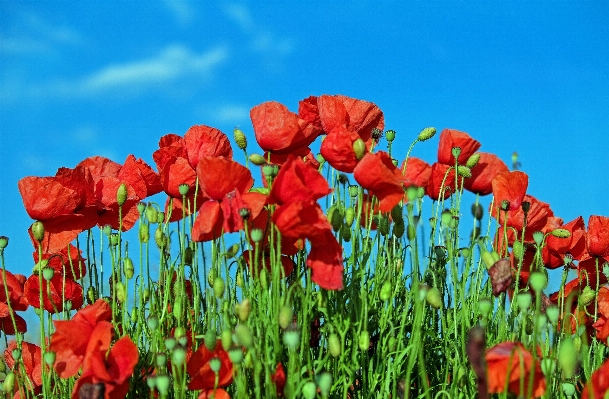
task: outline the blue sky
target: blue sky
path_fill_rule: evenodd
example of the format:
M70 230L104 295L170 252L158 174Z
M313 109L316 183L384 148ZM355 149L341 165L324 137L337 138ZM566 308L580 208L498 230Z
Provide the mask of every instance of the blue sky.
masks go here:
M296 112L298 101L310 95L342 94L375 102L385 113L386 127L398 131L393 153L403 157L409 144L424 126L465 130L482 143L482 151L493 152L509 164L512 151L519 151L523 169L530 175L529 193L551 204L554 213L568 221L580 215L607 215L609 128L609 7L606 2L278 2L204 2L167 1L93 2L17 2L0 0L0 234L11 238L5 254L8 269L29 275L32 266L31 247L26 231L31 221L24 210L16 182L25 175L52 176L59 167L73 167L87 156L102 155L121 163L131 153L151 163L159 138L168 133L182 134L193 124L208 124L230 134L236 125L248 133L251 150L255 149L248 109L264 101L278 100ZM414 155L434 162L438 138L415 148Z

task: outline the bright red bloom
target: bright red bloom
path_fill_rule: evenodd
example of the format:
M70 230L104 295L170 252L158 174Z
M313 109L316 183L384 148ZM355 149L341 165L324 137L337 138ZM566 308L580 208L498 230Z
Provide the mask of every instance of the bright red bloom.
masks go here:
M26 310L29 305L24 295L24 290L25 276L19 275L14 275L8 271L4 271L0 270L0 331L4 331L8 335L15 335L15 329L8 306L9 302L13 313L18 331L23 333L27 331L27 326L25 320L20 316L13 312ZM7 288L9 296L7 300L6 294ZM6 280L6 287L4 282Z
M26 387L32 387L35 394L40 394L42 385L42 369L43 365L42 361L41 348L34 344L26 342L22 342L21 347L21 358L20 363L24 366L27 377L27 381L19 381L21 373L15 373L15 398L24 398L29 397L30 392L25 392L24 389L30 389ZM13 371L16 363L11 352L18 347L16 341L11 341L8 345L4 352L4 357L7 367Z
M488 153L480 152L480 158L478 162L471 170L471 177L464 180L464 188L469 191L482 196L492 193L492 181L496 176L509 170L503 161L494 154Z
M447 165L439 163L434 163L431 167L431 173L426 190L427 195L434 200L438 200L441 195L441 189L443 193L443 199L445 199L456 193L455 178L455 173L454 169Z
M300 201L317 200L332 192L326 180L310 162L303 161L300 157L290 155L273 182L272 188L269 197L269 202L274 203L281 204Z
M67 279L77 280L85 276L86 272L86 267L85 263L86 259L82 258L82 250L78 250L78 248L70 244L68 246L63 248L59 251L54 253L42 253L42 259L47 261L46 267L50 267L54 269L56 274L64 275ZM38 265L39 261L38 251L36 249L33 253L34 262Z
M609 359L607 359L597 370L592 373L591 377L588 382L583 389L581 399L596 399L605 398L609 390Z
M198 390L209 391L214 389L216 378L216 373L210 367L210 360L216 358L220 360L220 368L218 374L218 387L226 387L233 381L233 365L228 356L228 354L223 348L220 340L218 339L214 350L209 350L205 345L201 345L193 354L187 363L187 371L190 376L190 381L188 385L188 389L193 390Z
M587 238L586 242L588 254L593 257L602 257L609 256L609 217L593 215L589 217Z
M271 376L271 381L275 384L278 397L284 397L284 389L286 382L286 374L282 363L278 363L276 367L275 373Z
M219 238L222 232L235 232L244 228L244 219L257 217L266 203L266 196L260 193L247 191L253 186L253 179L249 170L237 162L221 157L202 157L197 167L197 172L202 192L211 199L203 203L192 228L192 237L194 241L208 241L212 239Z
M87 354L83 362L83 372L75 384L72 394L72 399L79 399L79 390L83 384L93 384L104 383L104 399L121 399L125 397L129 389L129 380L138 361L138 349L128 336L124 336L117 341L108 352L111 336L102 325L109 322L101 321L94 330L90 341L87 347Z
M47 288L47 281L43 279L42 283L43 299L43 308L50 313L60 312L64 310L64 303L71 301L71 309L79 309L83 304L83 291L82 286L73 280L63 277L57 273L48 283L48 291ZM35 308L40 308L40 280L38 275L31 275L25 283L24 288L25 295L29 304Z
M487 350L486 354L488 389L490 393L500 393L505 392L506 387L509 392L526 397L529 387L529 378L534 361L533 356L530 352L526 350L522 344L518 342L503 342ZM534 397L539 397L544 394L546 387L545 380L538 359L535 363L533 386L531 391ZM521 383L521 379L524 379L524 392L520 391Z
M340 95L333 96L323 95L317 98L320 121L327 136L322 143L320 151L322 155L331 166L340 171L349 173L353 171L358 161L353 148L353 144L357 139L362 139L366 145L368 151L372 143L372 130L376 128L382 130L384 126L384 119L382 111L373 103L355 99Z
M159 149L152 154L160 175L160 180L163 190L170 198L166 205L166 213L171 212L171 221L182 219L182 208L189 215L197 210L206 199L200 191L195 192L197 175L196 170L197 165L202 157L217 157L222 156L228 159L232 159L232 149L227 136L218 129L202 125L191 126L183 138L174 134L169 134L161 138L159 142ZM179 186L186 183L189 187L189 191L186 197L187 204L182 204L182 196L179 191Z
M401 172L392 162L392 160L388 153L384 152L377 153L367 153L356 166L354 170L354 177L361 186L377 197L380 203L379 208L381 212L388 212L404 198L404 188L403 186L404 178Z
M322 132L317 109L317 100L314 96L301 101L298 114L292 113L283 104L273 101L263 103L252 108L250 114L257 142L263 150L277 154L294 154L303 155L310 151L308 147Z
M431 166L427 163L418 158L414 157L408 157L407 163L405 159L400 168L400 169L404 175L405 181L405 186L414 186L426 188L430 179L431 175ZM404 163L406 163L406 169L404 164Z
M534 197L526 195L523 200L530 204L530 208L526 217L527 219L524 241L530 243L534 242L533 237L533 233L537 231L545 233L561 225L563 219L555 218L549 204L538 200ZM512 244L516 239L520 240L522 231L524 227L525 214L521 207L515 210L507 212L507 226L515 229L517 233L515 234L512 229L508 229L507 235L508 237L508 244ZM504 216L505 212L500 211L498 221L500 226L497 237L500 241L498 243L498 251L503 250L503 232ZM496 210L495 206L491 211ZM492 215L496 217L496 213Z
M598 319L593 325L596 331L596 338L605 344L609 346L607 339L609 338L609 288L605 285L599 289L596 300L598 304Z
M559 238L549 234L546 240L546 244L543 249L542 254L544 265L548 268L553 269L564 265L564 257L567 252L576 260L581 260L586 253L586 238L584 221L581 216L572 221L559 227L570 232L571 236L567 238Z
M461 150L458 160L459 165L464 165L470 156L476 152L480 148L481 144L466 133L453 129L444 129L440 135L438 153L438 162L445 165L454 166L455 164L455 159L452 153L452 149L458 146Z
M501 207L502 201L507 201L509 211L520 209L528 187L528 177L525 172L515 171L511 172L507 171L497 175L492 181L492 190L494 198L494 208ZM492 209L492 213L494 217L497 209Z
M68 378L77 374L87 353L86 350L94 330L99 324L101 329L107 329L106 334L112 334L112 326L110 323L112 316L112 311L108 303L104 299L99 299L95 303L80 310L75 314L71 320L65 321L54 321L55 331L51 337L51 342L48 350L55 352L56 358L54 365L55 370L61 378Z

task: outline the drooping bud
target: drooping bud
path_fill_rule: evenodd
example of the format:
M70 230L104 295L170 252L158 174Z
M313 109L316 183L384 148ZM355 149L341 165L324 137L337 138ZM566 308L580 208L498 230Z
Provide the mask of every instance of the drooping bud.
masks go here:
M293 317L293 312L291 307L286 305L283 305L280 309L278 319L279 326L284 329L285 329L289 326L292 321Z
M141 217L144 213L146 208L146 203L144 202L139 202L137 206L138 212Z
M478 163L480 159L480 153L474 153L467 159L466 164L465 166L471 169L475 167Z
M428 140L433 137L436 133L436 128L432 127L427 127L423 129L419 133L418 137L418 141L422 142Z
M459 176L466 178L470 178L472 176L471 171L471 170L469 167L461 165L458 165L457 170L458 177Z
M122 303L126 300L127 292L125 285L121 282L117 282L116 287L116 299L121 303Z
M216 332L214 330L210 329L204 334L204 344L207 349L211 351L213 351L214 350L216 346L217 340Z
M439 291L437 287L431 287L427 292L425 298L428 304L432 307L436 309L440 308L442 305L442 299Z
M353 224L355 217L355 211L353 207L351 206L347 208L345 212L345 222L348 228L349 227L350 228Z
M216 277L214 280L213 284L213 288L214 296L219 299L223 297L225 289L225 284L224 280L220 277Z
M583 289L578 298L578 304L584 307L589 305L590 304L594 301L596 297L596 293L593 289L586 285Z
M266 162L266 160L262 155L255 153L253 154L252 154L248 157L250 162L252 162L254 165L259 166L264 165Z
M121 206L125 204L128 194L127 188L124 182L119 187L117 191L116 197L118 205Z
M361 351L366 351L369 349L370 343L370 336L368 330L364 330L360 332L358 340L358 346Z
M149 223L153 224L157 223L157 218L158 220L157 214L158 212L155 207L150 204L146 207L145 214L147 219Z
M124 272L125 276L128 280L131 279L134 275L134 266L132 261L129 257L125 257L127 258L124 258Z
M251 310L251 301L247 298L245 298L238 305L239 306L237 314L239 318L242 322L245 322L249 317Z
M34 239L40 243L44 238L45 231L43 223L39 221L37 221L32 224L31 228Z
M354 142L352 147L355 154L356 160L361 160L365 154L366 150L366 146L364 142L361 138L359 138Z
M247 146L247 140L245 134L239 128L235 128L233 132L235 142L237 145L241 150L245 150Z
M304 399L313 399L315 398L317 394L316 392L317 388L315 383L311 381L308 381L303 385L301 389L302 395ZM14 377L13 380L14 382Z
M222 348L226 351L228 351L232 345L232 334L230 330L223 330L221 333L221 340Z
M558 363L563 371L564 377L568 379L572 377L575 371L577 364L577 358L578 354L574 343L571 338L567 337L562 340L560 344L558 356Z

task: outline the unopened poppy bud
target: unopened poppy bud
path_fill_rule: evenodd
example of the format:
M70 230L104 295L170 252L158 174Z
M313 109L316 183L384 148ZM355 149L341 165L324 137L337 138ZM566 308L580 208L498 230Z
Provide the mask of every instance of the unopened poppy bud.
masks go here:
M536 271L531 273L529 279L529 283L532 289L537 293L541 292L547 285L548 280L546 274L543 274L545 273L538 271Z
M348 189L349 193L349 195L353 198L357 197L359 189L359 186L357 185L350 185Z
M260 229L256 228L251 230L250 235L251 240L255 243L259 243L262 240L263 236L263 231Z
M353 224L355 217L355 211L353 207L351 206L345 210L345 224L350 228Z
M263 290L267 290L269 286L269 274L267 270L263 268L263 269L260 270L259 274L259 278L260 286Z
M186 335L186 331L185 327L181 326L178 327L174 329L174 336L177 340L178 339Z
M331 356L336 357L340 356L341 352L341 345L340 340L337 334L333 333L329 335L328 340L328 346Z
M249 317L251 310L251 303L249 299L245 297L239 305L237 314L239 318L242 322L245 322Z
M528 213L530 209L531 203L527 201L523 201L521 204L521 208L526 215Z
M9 372L6 376L3 383L3 391L6 393L12 393L14 389L15 385L15 375L13 372Z
M263 165L266 163L266 159L261 155L256 153L254 154L252 154L248 157L250 162L252 162L254 165L259 166Z
M123 206L126 201L128 195L127 186L123 182L119 187L116 195L117 203L119 206Z
M158 368L162 368L166 366L167 362L167 354L164 352L159 352L156 354L155 363Z
M124 260L124 272L125 276L127 279L131 279L134 275L134 266L132 260L128 257L127 256Z
M439 291L437 287L431 287L427 292L425 297L428 304L434 308L437 309L441 307L442 305L442 299Z
M343 173L339 173L337 179L340 184L344 186L348 184L349 183L349 179L347 175Z
M401 238L403 235L405 231L405 222L403 220L396 222L393 226L393 235L397 238Z
M459 176L466 178L470 178L472 176L471 171L471 170L469 167L461 165L458 165L457 170L458 177Z
M157 245L159 249L161 249L165 248L166 244L166 237L163 231L161 226L159 225L155 231L155 242Z
M571 232L566 229L561 228L557 228L557 229L552 230L551 234L556 237L559 238L567 238L571 237Z
M560 310L558 306L554 305L551 305L546 308L546 314L551 324L555 326L557 323L559 318L560 312Z
M86 295L87 301L89 304L93 304L96 301L97 297L95 288L91 287L88 287Z
M116 287L116 299L121 303L123 303L126 299L127 292L126 289L125 285L121 282L117 282Z
M334 231L337 232L339 231L343 223L344 218L341 210L338 205L333 205L329 210L328 217L331 225Z
M145 213L146 207L146 203L144 202L139 202L137 205L137 209L140 216L141 216Z
M423 129L422 129L418 135L418 141L422 142L428 140L433 137L436 133L436 128L432 127L427 127Z
M583 307L584 307L590 304L594 301L596 297L596 293L593 289L586 285L583 289L578 298L578 304Z
M130 315L131 321L133 324L137 323L138 319L138 309L136 306L132 311Z
M229 360L230 360L232 364L239 364L242 362L243 358L243 351L240 347L236 346L233 346L229 349L228 354Z
M44 360L47 365L51 367L52 367L55 362L56 357L56 353L54 352L46 352L44 355Z
M512 247L512 252L514 256L517 260L522 260L524 253L524 249L523 244L519 241L515 241Z
M403 221L402 206L398 204L391 209L391 217L394 222Z
M385 136L388 142L392 142L395 139L396 133L394 130L388 130L385 132Z
M380 292L379 297L382 301L386 301L390 299L391 297L392 291L392 287L389 281L386 281L382 284Z
M194 252L192 248L190 247L185 247L184 249L183 256L183 260L185 265L191 266L193 262Z
M9 241L9 238L5 236L0 236L0 251L4 250L7 246Z
M50 267L44 267L42 271L43 278L47 281L51 281L53 279L54 275L54 269Z
M149 229L149 225L144 223L143 223L139 225L138 236L140 242L143 243L147 243L149 240L150 236Z
M290 324L284 332L282 337L284 345L290 350L294 350L299 347L300 341L300 332L298 328L295 324Z
M303 385L301 389L302 395L304 399L313 399L316 397L317 393L316 394L317 389L316 385L313 381L308 381Z
M284 329L287 328L292 321L293 319L293 312L291 307L287 305L283 305L280 309L278 319L279 326Z
M322 372L317 379L317 384L323 397L326 397L332 385L332 378L331 374L327 372Z
M366 146L364 142L361 138L359 138L354 142L352 147L355 155L356 160L361 160L365 154L366 150Z
M577 365L577 361L578 353L575 344L571 338L567 337L562 340L560 344L558 355L558 363L561 368L566 379L570 379L573 375L575 371Z
M490 312L492 309L493 305L492 301L488 298L482 298L478 303L478 309L483 317L486 318L489 316Z
M378 223L378 229L379 233L383 236L387 236L389 233L389 226L390 228L389 218L384 215L379 218Z
M145 211L146 219L147 219L149 223L153 224L157 223L158 218L157 216L158 212L155 207L154 207L150 204L148 204Z
M451 211L447 209L446 209L442 212L441 217L441 223L443 227L450 227L450 223L451 225L453 215Z
M530 292L526 292L518 294L517 299L516 297L518 306L521 311L522 312L526 312L529 308L532 302L532 297Z
M150 315L146 320L147 326L151 331L156 331L159 325L159 321L158 317L154 315Z
M537 334L541 334L545 329L548 320L546 315L542 313L536 315L534 321L535 326L535 330Z
M360 332L358 340L358 346L361 351L365 351L369 349L370 343L370 338L368 330L364 330Z
M177 366L181 366L185 362L186 358L186 351L183 347L179 346L172 351L171 356L172 363Z
M155 380L154 378L156 388L163 397L167 394L171 381L170 382L170 377L166 374L157 374Z
M245 135L242 130L238 129L240 128L235 128L233 131L234 140L237 145L241 150L245 150L247 146L247 140Z
M564 382L561 387L564 394L568 399L570 399L574 397L576 390L576 389L575 385L569 382Z
M45 229L43 223L39 221L35 221L31 226L32 234L35 240L40 243L44 239Z
M119 243L119 234L117 233L111 233L109 239L110 237L110 245L114 247L118 245Z
M274 168L272 164L265 164L262 169L263 174L266 178L270 178L274 177Z
M466 164L465 166L471 169L475 167L478 163L480 159L480 153L474 153L467 159Z
M396 167L398 166L399 162L397 159L392 158L392 161L391 159L392 164Z
M12 356L15 361L16 362L17 362L21 359L22 351L21 349L17 348L15 349L13 349L11 353Z
M481 204L477 203L473 203L475 204L472 204L471 211L472 215L475 219L479 221L482 220L484 214L484 210Z
M225 284L224 280L220 277L216 277L214 280L213 284L213 288L214 296L219 299L223 297L225 289Z
M223 330L221 333L220 338L222 347L225 351L229 350L233 343L232 338L232 332L229 330Z
M157 223L163 223L165 220L165 216L166 216L164 212L157 212Z
M451 151L452 154L455 159L455 160L459 158L460 155L462 150L461 148L457 146L458 147L453 147Z
M238 324L235 328L235 335L239 344L244 347L249 348L253 345L253 337L251 332L249 328L244 324Z
M494 257L493 257L492 253L484 249L483 251L481 248L481 257L483 261L487 268L488 269L489 269L494 265L495 261Z
M238 270L236 274L236 279L235 277L236 282L236 286L240 288L243 288L245 285L244 275L243 271L239 270ZM242 257L241 259L243 259Z

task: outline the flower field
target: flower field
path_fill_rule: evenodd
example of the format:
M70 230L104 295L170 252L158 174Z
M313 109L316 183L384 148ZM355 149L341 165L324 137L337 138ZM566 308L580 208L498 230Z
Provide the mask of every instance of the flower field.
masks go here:
M30 234L33 270L29 277L12 273L3 256L10 248L8 236L0 236L0 326L6 347L0 369L5 398L308 398L609 398L609 216L563 221L548 204L527 193L529 178L519 167L516 153L510 167L493 153L479 152L481 143L460 130L441 129L436 160L422 160L409 154L437 133L431 126L414 133L386 129L383 112L373 103L340 95L323 95L300 100L296 112L273 100L251 108L250 115L256 142L250 144L242 131L236 128L231 139L216 127L194 125L183 135L165 134L152 156L155 168L132 154L121 164L100 156L87 158L73 168L60 168L53 177L23 177L18 185L26 211L34 221L29 230L9 234ZM392 148L396 134L413 136L410 148ZM20 313L34 307L39 325L29 327ZM28 327L40 332L36 343L23 340ZM233 159L234 151L244 151L245 166Z

